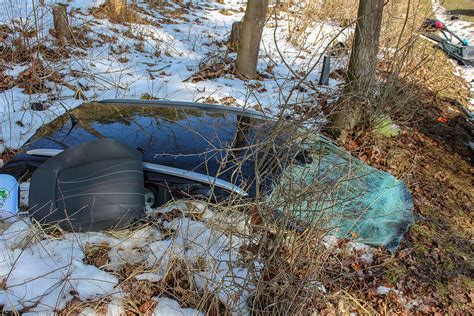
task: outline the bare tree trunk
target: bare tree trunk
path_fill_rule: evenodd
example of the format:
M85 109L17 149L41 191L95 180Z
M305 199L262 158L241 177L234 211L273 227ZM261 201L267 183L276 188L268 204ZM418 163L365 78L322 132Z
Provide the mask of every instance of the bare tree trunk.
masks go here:
M238 49L241 35L242 23L243 22L234 22L232 25L231 34L230 34L228 46L229 50L234 52L239 50Z
M377 62L377 57L382 21L384 2L386 0L359 0L358 19L356 26L354 41L352 48L347 74L347 84L344 91L344 95L342 99L340 111L333 120L337 132L344 130L352 130L360 121L363 113L368 111L367 107L362 109L361 105L368 105L374 96L374 90Z
M126 16L127 9L127 5L126 0L109 0L110 10L111 8L111 13L113 18L120 19Z
M73 36L71 30L68 20L67 9L66 5L62 4L56 4L52 9L54 28L54 32L55 36L59 41L60 43L64 43L72 40Z
M268 0L248 0L246 10L242 24L241 36L238 51L236 66L237 74L250 79L256 77L256 70L261 38L264 26L268 4Z
M376 74L377 57L382 20L384 3L385 0L360 0L358 14L358 21L356 25L355 36L350 59L347 76L348 83L352 91L367 97L371 96Z

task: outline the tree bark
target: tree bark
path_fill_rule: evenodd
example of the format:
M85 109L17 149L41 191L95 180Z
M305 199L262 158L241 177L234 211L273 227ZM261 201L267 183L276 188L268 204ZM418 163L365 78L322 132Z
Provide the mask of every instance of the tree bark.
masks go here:
M231 33L229 39L228 47L230 51L234 51L232 52L238 51L239 44L241 36L242 22L234 22L232 25Z
M109 2L111 13L113 18L120 19L126 16L127 9L127 5L126 0L109 0Z
M268 0L248 0L246 10L242 24L241 36L239 44L236 66L237 73L245 78L252 79L256 77L256 70L260 45L261 38L264 26L268 4Z
M52 9L54 28L54 34L60 43L64 43L73 40L73 35L68 21L67 10L66 5L62 4L56 4Z
M360 0L358 12L358 21L356 25L355 36L348 68L347 76L348 82L351 92L355 92L369 99L372 95L376 72L378 47L379 45L384 3L385 0Z
M338 134L344 130L348 131L352 131L356 125L360 123L363 116L371 111L367 107L375 97L374 89L376 76L377 58L384 6L384 0L359 0L359 6L354 41L352 48L347 74L347 83L343 92L342 98L340 99L338 111L332 119L335 134Z

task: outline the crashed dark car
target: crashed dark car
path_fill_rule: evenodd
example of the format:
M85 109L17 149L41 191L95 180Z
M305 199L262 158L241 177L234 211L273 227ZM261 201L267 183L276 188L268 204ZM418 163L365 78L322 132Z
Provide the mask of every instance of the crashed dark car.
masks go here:
M289 213L291 220L285 224L297 229L303 229L314 223L322 223L329 233L342 238L357 236L358 241L395 250L413 220L413 200L405 184L388 173L365 164L323 136L285 121L267 117L255 111L215 105L182 102L112 100L84 104L42 127L0 171L13 175L21 182L31 179L28 206L29 216L43 224L56 224L66 230L80 231L125 228L135 221L145 217L145 205L152 208L165 204L170 200L190 197L204 199L210 202L239 203L247 205L254 200L265 201L276 216Z

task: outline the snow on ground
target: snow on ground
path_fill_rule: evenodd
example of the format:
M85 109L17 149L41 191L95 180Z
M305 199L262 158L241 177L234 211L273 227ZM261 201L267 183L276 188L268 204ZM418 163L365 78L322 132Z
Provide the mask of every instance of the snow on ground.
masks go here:
M249 257L242 254L239 249L256 241L259 237L249 231L251 217L239 212L219 213L204 203L193 201L178 201L169 205L149 211L150 225L120 232L100 232L47 234L24 218L12 223L0 236L0 303L5 311L26 311L32 314L49 314L64 309L73 300L87 302L92 305L96 302L106 302L107 315L119 315L125 311L127 298L132 296L126 283L146 280L157 284L164 279L176 265L176 260L184 260L192 269L193 282L198 289L213 294L237 315L248 315L248 300L255 286L254 282L263 268L256 255L249 263ZM376 248L355 242L343 242L334 236L326 236L323 242L328 251L335 254L345 254L364 264L373 264ZM203 315L205 311L180 306L180 302L158 293L153 299L156 303L153 315ZM95 256L88 250L94 247L105 249L107 259L100 264L92 265L90 258ZM120 274L126 266L137 266L136 272L124 276ZM313 285L323 293L328 292L323 284L315 280ZM96 314L91 306L84 306L83 315Z
M213 211L200 204L190 202L173 204L169 207L155 210L154 214L169 213L179 209L182 214L201 212L206 213L205 220L199 221L180 216L168 221L157 219L154 225L147 226L119 235L99 232L79 233L67 233L55 237L47 235L26 219L15 222L0 236L0 278L1 282L0 301L4 311L25 311L45 314L64 309L69 301L76 299L93 302L106 299L112 302L108 306L109 314L116 315L124 311L123 303L129 293L121 287L127 280L119 280L117 273L127 264L132 265L141 264L146 272L132 276L137 280L148 280L156 283L165 277L175 259L183 259L194 267L200 266L194 273L194 281L198 289L206 290L213 293L236 313L244 315L247 311L247 302L252 286L247 268L242 265L238 249L245 243L245 239L224 234L213 225ZM195 315L203 313L189 308L181 308L178 302L165 297L156 296L155 315ZM95 245L99 246L108 245L108 261L99 268L85 262L87 248ZM165 237L160 227L174 231L171 236ZM259 266L255 264L254 268L258 270ZM242 217L240 221L248 220Z
M63 75L69 86L48 83L49 93L24 94L18 86L0 93L0 119L3 143L0 147L0 152L6 148L18 148L41 126L63 113L66 108L73 108L84 102L75 98L77 92L70 89L76 87L87 100L97 100L113 98L125 98L138 99L144 96L161 99L218 103L229 103L234 106L252 107L267 112L278 113L281 103L311 100L310 95L316 91L295 87L299 78L293 75L304 76L309 72L308 79L318 81L321 64L316 62L330 40L341 28L337 25L320 22L309 29L309 37L303 48L294 46L287 41L288 23L283 19L279 21L277 30L275 21L270 20L264 31L258 70L267 75L264 80L242 81L230 73L218 78L199 81L188 80L199 68L204 58L220 63L226 57L234 60L237 54L228 52L225 43L229 35L232 23L241 20L243 13L241 1L230 1L225 5L200 1L193 1L194 6L181 13L172 14L184 10L173 3L166 16L143 1L136 1L141 9L139 16L147 20L147 24L129 23L112 23L108 19L92 16L88 9L103 2L97 0L83 1L63 1L73 13L70 22L73 27L81 27L87 30L87 36L92 42L92 47L67 47L73 53L69 59L57 61L41 60L45 65ZM50 0L33 8L30 1L16 0L0 0L0 23L11 26L19 24L33 26L40 25L39 40L51 48L55 45L49 31L52 26L51 5L56 1ZM17 78L21 72L30 67L28 62L12 65L2 65L4 75ZM32 111L29 106L35 102L45 102L49 108L44 111ZM338 40L344 42L349 31L339 34ZM331 79L330 86L337 85L337 81ZM292 72L286 65L291 65Z
M451 20L448 13L439 0L432 0L433 6L433 10L435 13L435 18L441 21L452 31L459 36L468 40L470 45L474 45L474 23L458 19ZM470 99L470 106L468 109L470 112L470 116L474 118L474 66L460 66L457 62L453 61L456 66L456 70L457 74L463 77L470 85L470 90L471 94Z
M181 308L178 303L174 300L167 298L161 298L157 300L157 306L153 313L156 316L168 316L172 315L189 316L194 316L199 315L197 316L205 315L201 312L198 312L195 310L188 308Z
M64 308L67 302L73 298L72 291L76 291L79 299L86 300L98 295L112 294L118 282L117 278L92 266L82 264L83 253L78 244L57 240L45 240L25 247L36 233L26 222L18 221L10 226L0 237L0 274L2 278L3 288L0 294L0 304L4 305L4 311L14 311L28 308L32 311L44 311L46 307L51 310Z

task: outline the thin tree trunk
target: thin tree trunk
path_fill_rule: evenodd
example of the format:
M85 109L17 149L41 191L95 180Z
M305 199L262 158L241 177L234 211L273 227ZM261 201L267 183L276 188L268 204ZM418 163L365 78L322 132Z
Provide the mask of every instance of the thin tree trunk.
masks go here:
M126 0L109 0L110 10L111 8L111 13L113 18L120 19L126 16L127 9Z
M248 0L245 14L243 20L240 40L236 64L236 70L238 75L251 79L256 77L256 70L260 45L261 38L264 26L268 4L268 0Z
M356 25L355 36L348 68L347 76L348 82L351 92L355 92L369 99L372 95L376 72L377 59L383 12L384 0L360 0L358 14L358 21Z
M241 35L242 23L243 22L234 22L232 25L231 34L230 34L228 46L229 50L234 52L239 50L238 49Z
M63 4L56 4L52 9L54 28L54 32L55 36L59 41L60 43L64 43L72 40L73 36L71 30L68 20L67 11L67 7Z
M375 95L374 90L376 75L377 57L382 21L384 2L386 0L359 0L358 19L356 26L354 41L352 48L347 74L347 83L340 101L338 111L332 118L335 135L345 130L350 131L361 122L363 115L370 112L368 108Z

